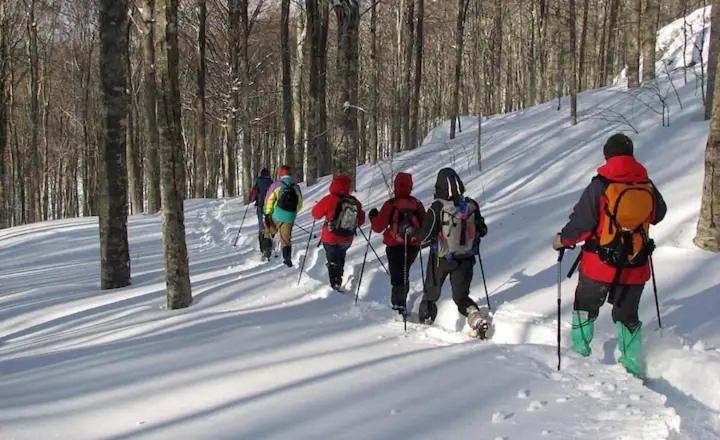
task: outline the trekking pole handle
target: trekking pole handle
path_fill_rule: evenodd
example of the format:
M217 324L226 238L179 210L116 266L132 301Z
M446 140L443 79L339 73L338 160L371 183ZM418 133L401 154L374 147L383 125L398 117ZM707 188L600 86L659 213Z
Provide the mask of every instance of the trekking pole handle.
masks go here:
M562 262L565 252L566 248L562 248L558 250L558 256L557 263Z

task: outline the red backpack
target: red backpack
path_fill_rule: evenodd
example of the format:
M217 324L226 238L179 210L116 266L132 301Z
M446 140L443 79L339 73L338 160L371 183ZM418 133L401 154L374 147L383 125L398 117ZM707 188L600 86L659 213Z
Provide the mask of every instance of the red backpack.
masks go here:
M389 234L392 239L400 243L405 243L405 234L409 226L416 230L420 229L420 220L417 213L418 205L414 198L404 198L400 199L392 199L393 210L389 222ZM416 244L417 239L412 239L407 242Z

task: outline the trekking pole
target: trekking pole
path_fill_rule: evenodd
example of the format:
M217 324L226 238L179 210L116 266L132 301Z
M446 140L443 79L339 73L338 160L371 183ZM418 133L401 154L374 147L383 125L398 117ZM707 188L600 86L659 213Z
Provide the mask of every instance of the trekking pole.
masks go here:
M484 289L486 297L486 301L488 306L489 311L493 311L490 302L489 295L486 283L486 279L484 271L483 263L480 251L478 246L477 250L477 254L480 268L483 281Z
M408 258L407 257L408 252L407 249L407 230L404 235L404 264L403 268L404 284L404 289L405 299L407 302L407 294L409 291L409 280L407 262ZM407 332L407 313L405 307L402 312L404 327L404 331Z
M300 284L301 278L303 273L309 250L310 243L312 236L312 232L314 229L314 225L315 227L316 220L313 220L312 226L311 228L306 247L306 251L301 266L298 280L297 285L298 287Z
M422 281L423 289L423 293L424 293L426 288L425 286L425 282L424 267L422 255L422 244L419 249L420 268L421 272Z
M561 248L563 249L558 250L557 269L557 282L558 286L557 295L557 348L558 364L557 368L559 372L561 368L561 289L562 275L561 271L562 261L565 252L565 248Z
M658 296L655 274L653 259L651 255L647 258L649 258L650 265L653 285L654 294L658 323L659 328L662 329L661 317L660 312Z
M355 298L355 304L357 305L361 285L365 266L366 263L369 246L369 239L368 241L364 255L363 262L361 268L361 272L359 278L358 285ZM372 228L369 233L369 237L373 236L372 235Z
M236 246L239 239L242 228L248 211L250 206L250 204L248 204L244 212L241 222L240 226L239 226L237 234L233 242L232 247Z
M388 276L390 276L390 274L388 270L374 248L370 243L368 236L365 235L364 231L360 228L358 228L363 236L367 242L370 248L373 252L377 259L378 260Z

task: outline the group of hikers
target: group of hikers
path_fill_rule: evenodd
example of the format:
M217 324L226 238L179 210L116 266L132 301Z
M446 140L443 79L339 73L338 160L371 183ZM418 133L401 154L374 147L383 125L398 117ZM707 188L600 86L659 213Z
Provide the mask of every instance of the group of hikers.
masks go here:
M590 356L595 323L600 308L606 301L613 305L612 318L616 326L621 363L631 374L643 376L641 323L637 312L644 285L651 276L650 264L654 243L649 237L649 226L663 220L667 209L662 196L649 178L646 169L635 159L632 140L620 132L610 137L602 147L606 163L600 167L574 208L569 221L553 241L553 248L561 253L582 243L582 250L574 267L579 263L580 277L575 293L572 328L572 350L583 356ZM437 176L433 201L428 209L412 195L413 175L401 172L394 177L394 196L383 203L380 210L373 208L368 213L372 231L383 234L390 275L390 304L406 319L410 268L424 247L430 248L418 318L421 323L432 324L437 316L437 305L445 280L449 277L454 302L470 328L484 338L490 323L490 312L470 298L470 287L481 240L489 232L478 203L465 195L464 183L452 168L442 168ZM315 221L323 221L321 240L326 255L329 283L333 289L341 291L346 254L366 216L360 201L351 195L351 181L348 176L337 175L332 178L328 194L316 203L310 212ZM259 244L263 257L269 259L273 251L273 239L279 233L284 264L292 268L292 230L297 214L303 206L302 192L293 181L291 167L284 166L279 169L279 180L273 183L267 169L261 170L249 197L256 204L259 228Z

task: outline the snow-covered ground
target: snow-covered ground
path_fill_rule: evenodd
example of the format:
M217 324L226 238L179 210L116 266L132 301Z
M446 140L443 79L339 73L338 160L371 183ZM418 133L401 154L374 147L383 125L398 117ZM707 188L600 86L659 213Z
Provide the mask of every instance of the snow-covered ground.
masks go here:
M194 303L188 310L165 311L160 216L132 216L129 225L134 285L113 291L100 291L97 218L86 218L47 222L0 231L0 439L83 438L444 438L515 439L546 438L707 439L720 437L720 257L692 246L703 178L703 154L708 125L703 119L702 99L692 71L687 86L678 72L674 75L679 101L664 74L659 82L671 110L671 127L661 127L659 98L648 88L631 94L619 86L581 94L579 126L569 127L566 100L560 113L552 102L483 123L483 172L476 170L476 119L466 118L459 138L448 143L446 124L429 133L422 148L377 165L359 167L357 195L369 209L384 202L392 172L409 171L415 176L416 195L429 204L437 170L453 165L464 179L469 193L480 201L490 229L481 250L497 326L492 341L480 342L463 336L463 324L446 289L434 327L409 324L407 334L389 306L389 279L371 252L356 307L352 294L337 294L327 287L323 251L312 241L302 282L296 286L308 236L296 228L294 242L296 269L287 269L278 261L261 264L257 248L255 217L249 213L237 249L230 246L245 207L235 200L192 200L185 203ZM644 384L616 365L616 340L607 306L600 312L592 356L584 359L567 350L574 281L563 281L563 369L556 372L556 256L549 244L602 159L602 141L617 130L628 132L636 143L636 155L647 167L669 204L668 218L653 231L659 246L655 256L663 329L658 331L651 285L647 285L642 305L650 379ZM361 236L351 248L346 269L346 288L354 293L365 247ZM306 206L297 223L310 229L309 208L327 191L328 178L306 191ZM421 292L420 267L413 266L410 303L416 312ZM477 269L471 296L484 302L483 284ZM663 47L672 47L673 28L665 28ZM702 13L691 15L696 31L701 33ZM381 238L374 234L371 241L384 259ZM677 59L677 50L666 50L664 56ZM563 273L576 253L567 254ZM624 119L640 132L632 134Z

